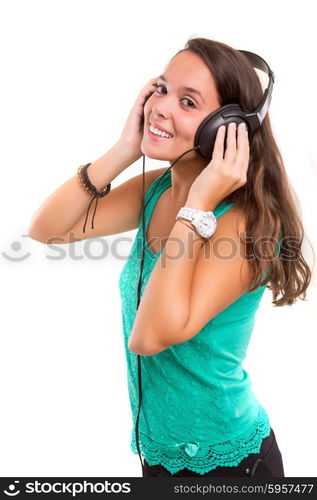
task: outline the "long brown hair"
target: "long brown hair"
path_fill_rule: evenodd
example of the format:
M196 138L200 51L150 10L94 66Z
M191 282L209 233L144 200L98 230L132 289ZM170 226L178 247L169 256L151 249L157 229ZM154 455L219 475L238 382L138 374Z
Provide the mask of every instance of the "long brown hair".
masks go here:
M254 280L250 292L265 284L272 292L274 306L292 305L298 298L305 300L306 292L312 277L311 271L301 252L304 230L294 199L296 195L288 180L281 154L273 136L269 117L267 113L265 118L250 140L250 159L246 184L229 195L224 201L233 202L245 215L247 237L245 241L247 258L251 263ZM201 37L188 39L184 48L175 54L188 50L201 57L210 70L215 81L221 106L231 103L237 103L246 112L253 112L262 100L263 92L259 77L249 61L242 53L221 42ZM272 255L272 242L278 243L282 235L280 252L277 251L276 244ZM277 300L279 294L283 295Z

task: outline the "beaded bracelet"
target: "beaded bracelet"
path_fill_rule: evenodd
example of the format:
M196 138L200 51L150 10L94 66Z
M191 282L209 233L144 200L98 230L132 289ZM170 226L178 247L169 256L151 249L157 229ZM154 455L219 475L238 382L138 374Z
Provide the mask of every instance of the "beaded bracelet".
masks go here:
M92 184L88 176L87 171L88 166L92 164L90 163L86 163L88 164L81 165L78 169L77 173L79 182L80 182L81 186L85 189L93 196L93 195L97 195L98 197L102 197L106 195L110 191L111 187L111 183L108 184L102 191L98 191L96 187Z
M87 210L85 222L83 228L83 233L85 233L85 228L89 212L90 207L94 199L96 198L96 203L92 220L92 229L94 229L93 223L95 214L97 209L98 199L108 194L111 188L111 183L108 184L102 191L98 191L96 187L92 184L88 176L87 171L88 166L92 163L89 163L82 165L78 168L77 173L77 177L80 184L85 190L91 194L92 198Z

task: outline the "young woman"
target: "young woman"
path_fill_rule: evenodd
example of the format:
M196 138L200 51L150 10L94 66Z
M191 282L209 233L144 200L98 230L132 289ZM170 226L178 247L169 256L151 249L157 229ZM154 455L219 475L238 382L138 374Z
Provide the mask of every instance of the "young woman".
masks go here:
M157 186L167 168L152 170L146 173L144 187L141 174L130 179L100 199L94 227L83 230L88 202L91 196L79 183L76 175L59 188L46 200L33 217L28 234L37 241L63 243L139 229L120 277L124 335L127 359L129 395L135 424L138 408L137 354L142 358L142 405L140 415L140 443L144 459L143 476L284 476L282 456L267 414L252 391L250 377L242 366L254 324L254 316L266 287L272 290L274 306L292 305L299 296L304 298L312 275L301 253L303 227L295 205L280 154L273 136L269 119L268 114L250 141L244 127L230 124L226 130L219 128L211 160L206 160L195 150L181 158ZM122 171L142 156L172 162L192 146L196 130L207 115L225 104L238 103L244 111L253 112L262 100L263 92L255 70L243 54L225 44L204 38L193 38L171 59L163 74L149 81L141 91L132 109L120 138L108 152L89 166L87 172L92 184L100 191ZM193 227L175 219L181 207L212 211L217 221L216 232L207 241L193 231ZM140 273L140 250L143 234L140 220L145 187L145 202L151 198L145 210L145 254L141 291L142 301L137 309L137 286ZM131 449L137 454L134 425L132 430ZM283 258L283 250L287 256L291 248L292 259ZM282 246L278 245L282 234Z

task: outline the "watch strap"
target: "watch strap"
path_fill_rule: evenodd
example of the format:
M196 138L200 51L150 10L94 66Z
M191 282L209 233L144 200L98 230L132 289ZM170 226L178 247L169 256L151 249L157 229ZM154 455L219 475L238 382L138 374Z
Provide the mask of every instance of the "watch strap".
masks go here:
M195 209L188 207L181 207L175 219L182 218L189 221L194 226L197 233L200 236L205 239L209 239L215 231L217 226L217 221L212 211L203 211L199 209ZM208 219L213 222L213 226L211 229L211 233L202 234L200 227L200 220L205 217L208 216Z
M193 224L186 219L183 219L179 217L175 219L175 222L178 221L182 222L184 224L197 234L197 235L205 241L208 241L208 238L206 238L200 234L199 233Z

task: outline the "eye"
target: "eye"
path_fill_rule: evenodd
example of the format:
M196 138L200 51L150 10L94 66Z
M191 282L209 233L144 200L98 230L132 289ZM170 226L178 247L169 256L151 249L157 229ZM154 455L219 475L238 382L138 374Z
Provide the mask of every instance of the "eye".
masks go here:
M191 105L187 107L193 108L197 108L196 107L194 103L191 99L184 97L186 98L184 98L180 100L185 100L189 102L190 104L191 102ZM154 85L157 89L161 88L166 90L166 87L164 85L160 84L154 84ZM160 95L160 92L159 93Z

